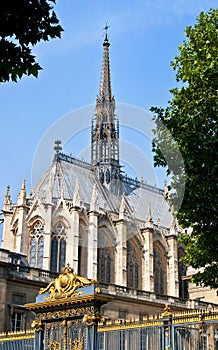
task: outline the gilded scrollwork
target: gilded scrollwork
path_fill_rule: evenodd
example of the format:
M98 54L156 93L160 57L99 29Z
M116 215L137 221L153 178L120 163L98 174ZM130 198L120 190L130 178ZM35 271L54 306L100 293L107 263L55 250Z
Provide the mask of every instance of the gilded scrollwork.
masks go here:
M84 315L83 320L83 324L87 326L91 326L96 325L100 322L104 322L104 317L100 315L99 311L94 313L89 313Z
M84 335L81 340L80 340L76 338L72 341L70 339L70 345L69 343L70 347L70 350L82 350L83 348Z
M49 350L61 350L61 346L62 348L61 343L62 342L59 342L55 340L55 341L52 342L48 341Z
M83 288L87 286L93 286L99 283L94 279L90 280L84 277L78 276L71 267L70 267L68 263L67 266L62 269L62 273L52 282L46 287L45 288L41 288L39 294L43 294L50 293L50 295L47 299L47 300L51 300L71 297L80 295L84 292L78 291L79 288Z
M91 306L87 307L84 307L67 310L56 311L52 312L43 312L41 316L42 320L49 320L60 318L66 317L64 318L75 316L80 316L85 314L90 313L93 311Z
M42 325L42 323L40 319L37 318L32 322L31 327L36 331L34 332L39 332L43 330Z
M166 303L164 310L164 314L163 312L162 317L168 317L172 316L171 310L169 305L167 304Z

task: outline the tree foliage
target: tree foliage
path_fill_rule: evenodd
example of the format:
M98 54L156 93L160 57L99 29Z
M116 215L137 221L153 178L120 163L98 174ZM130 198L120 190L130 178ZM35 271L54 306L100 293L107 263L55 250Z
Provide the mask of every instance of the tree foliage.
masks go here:
M35 57L32 53L32 47L42 40L46 41L51 38L60 37L63 29L60 25L56 15L53 9L54 0L1 0L0 5L0 82L5 82L11 80L16 82L19 77L19 79L24 75L32 75L37 77L41 66L36 62Z
M172 98L169 102L166 109L156 107L152 109L157 127L156 133L153 143L153 149L155 153L154 160L156 166L165 166L172 178L170 190L171 190L170 200L175 210L175 214L182 228L192 227L192 234L181 234L181 241L186 245L186 255L184 260L188 265L200 270L193 278L195 283L218 289L218 198L217 194L218 154L218 135L217 131L218 107L218 63L217 59L218 53L218 9L212 9L205 13L200 13L194 26L187 27L185 33L187 38L179 48L179 53L171 64L176 73L176 79L180 86L171 90ZM184 166L173 152L173 141L177 144L182 155ZM181 182L185 184L184 198L181 205L179 200L182 190ZM166 129L170 132L174 141L166 134ZM170 152L170 165L166 159Z

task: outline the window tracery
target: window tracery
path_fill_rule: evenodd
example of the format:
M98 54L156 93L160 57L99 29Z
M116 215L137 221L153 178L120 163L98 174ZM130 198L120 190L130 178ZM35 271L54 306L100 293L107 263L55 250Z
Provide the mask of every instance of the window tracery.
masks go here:
M127 286L131 288L138 288L139 286L139 268L137 260L137 258L135 250L129 241L127 241Z
M51 235L51 250L50 267L51 271L60 272L65 265L66 263L66 230L65 226L62 222L58 222L55 226L53 231Z
M162 294L162 295L166 294L166 269L167 267L166 262L166 258L163 251L161 251L158 247L154 247L154 292L158 294Z
M187 269L183 261L181 261L181 259L185 254L184 250L183 248L179 248L178 251L178 269L179 287L179 297L187 299L188 297L188 281L184 280L183 281L183 276L186 276L187 270Z
M112 269L113 255L112 249L113 248L109 247L109 243L106 238L102 235L99 236L98 261L98 280L103 283L107 283L108 284L112 282Z
M78 274L82 276L87 276L87 262L88 250L87 252L88 246L88 233L87 235L88 229L87 223L85 220L81 219L80 218L79 227L79 238L78 257Z
M30 233L30 255L29 253L30 259L30 266L40 268L44 267L43 266L44 244L44 229L43 225L40 220L37 220L33 225L32 229Z

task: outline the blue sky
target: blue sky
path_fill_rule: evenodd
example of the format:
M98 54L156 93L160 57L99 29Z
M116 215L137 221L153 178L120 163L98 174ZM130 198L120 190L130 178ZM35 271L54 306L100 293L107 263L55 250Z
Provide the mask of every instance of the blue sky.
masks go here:
M106 18L109 23L112 87L117 103L128 104L140 109L149 110L151 106L165 106L170 97L169 90L175 86L174 72L170 67L170 62L178 52L177 48L183 41L185 27L194 23L199 12L216 6L218 1L208 0L129 0L105 1L95 0L89 1L57 0L55 10L65 31L60 39L54 40L40 44L34 48L34 52L43 69L40 73L38 79L26 77L17 83L6 83L0 85L0 99L1 133L0 139L1 155L0 190L0 199L1 207L7 184L11 184L12 201L15 202L23 178L27 179L27 189L31 188L32 168L38 168L34 157L42 139L46 143L46 136L49 128L55 125L58 119L72 111L94 103L99 90L102 56L103 29ZM80 132L64 147L64 151L76 156L83 155L80 151L86 149L89 136L89 129L85 128ZM130 132L124 127L121 131L121 138L131 145L137 144L138 149L144 153L149 146L144 141L140 141L139 130ZM71 119L72 134L77 123L76 119ZM140 168L138 175L146 177L146 166L144 175ZM125 115L121 115L119 120L125 124ZM49 144L48 152L51 158L53 152Z

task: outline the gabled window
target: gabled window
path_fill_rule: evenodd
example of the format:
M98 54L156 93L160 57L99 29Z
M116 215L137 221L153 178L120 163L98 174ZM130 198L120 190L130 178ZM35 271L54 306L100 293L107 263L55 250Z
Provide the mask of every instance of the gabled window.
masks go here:
M65 225L61 222L58 222L55 226L53 231L51 235L51 252L50 265L50 269L51 271L60 272L65 265L66 263L66 229Z
M33 225L30 234L30 255L29 253L30 259L30 266L39 268L43 268L43 264L44 246L44 228L40 220L37 220Z

